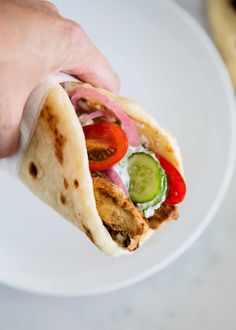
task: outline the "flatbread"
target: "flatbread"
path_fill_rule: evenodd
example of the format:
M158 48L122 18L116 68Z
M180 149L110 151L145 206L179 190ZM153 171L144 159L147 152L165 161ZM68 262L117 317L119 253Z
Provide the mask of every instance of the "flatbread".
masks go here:
M235 89L236 89L236 0L208 0L208 13L209 21L212 32L213 37L222 54L227 66Z
M56 85L49 92L45 102L42 107L30 140L25 152L19 171L19 177L31 190L35 194L57 212L85 233L94 244L101 250L109 255L116 256L130 252L120 247L111 237L98 214L95 201L92 180L90 174L85 140L82 128L67 93L60 85ZM157 152L174 164L179 171L183 173L182 161L178 145L175 139L168 133L160 127L152 117L145 113L141 106L134 102L125 98L118 97L102 89L97 89L99 92L104 94L114 101L120 104L124 111L137 122L137 126L140 132L148 136L151 148L153 151ZM146 231L140 241L149 236ZM89 88L93 88L91 85L85 84L83 85Z

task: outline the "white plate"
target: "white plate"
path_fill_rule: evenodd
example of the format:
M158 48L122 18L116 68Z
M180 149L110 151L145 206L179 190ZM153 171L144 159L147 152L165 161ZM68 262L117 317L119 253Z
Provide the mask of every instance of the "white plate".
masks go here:
M76 229L61 218L32 195L18 182L0 172L1 220L0 218L0 279L3 283L26 290L53 295L88 295L117 289L138 281L158 271L175 259L196 239L210 221L220 204L229 182L233 166L233 149L235 145L233 137L235 126L233 115L234 99L230 83L223 64L216 50L206 35L189 16L169 1L112 1L107 0L79 2L78 1L57 1L62 13L80 22L96 43L105 53L121 76L123 86L122 93L138 100L152 113L161 124L171 129L177 136L183 152L188 189L188 195L180 209L181 217L178 222L166 224L138 251L133 256L114 259L102 254Z

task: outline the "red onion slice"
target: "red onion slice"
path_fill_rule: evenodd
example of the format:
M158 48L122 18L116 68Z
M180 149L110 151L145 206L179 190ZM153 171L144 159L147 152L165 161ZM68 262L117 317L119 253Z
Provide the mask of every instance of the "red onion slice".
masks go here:
M79 119L81 123L81 125L83 125L87 123L87 122L96 118L104 116L104 111L97 110L99 111L95 111L88 114L82 114L79 118Z
M105 171L105 172L108 177L112 182L123 190L128 197L128 190L126 186L124 184L119 174L112 168Z
M90 98L95 101L97 101L113 112L117 118L121 121L127 136L130 145L134 146L138 146L140 143L140 138L138 134L134 124L127 114L122 110L120 106L110 100L105 96L92 89L88 88L80 87L76 89L75 89L71 96L71 101L75 109L77 105L77 101L82 98Z

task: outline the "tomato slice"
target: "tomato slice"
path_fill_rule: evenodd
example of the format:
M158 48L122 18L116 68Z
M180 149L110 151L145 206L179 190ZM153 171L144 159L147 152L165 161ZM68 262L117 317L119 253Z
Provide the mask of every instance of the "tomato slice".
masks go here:
M89 166L91 172L107 170L117 163L123 158L127 151L128 147L128 140L124 132L121 127L116 124L111 123L107 122L102 122L89 125L83 126L83 130L85 135L87 151L89 160Z
M157 156L161 165L165 171L167 176L168 184L168 189L167 196L165 202L166 203L172 205L179 204L184 199L186 192L186 185L184 180L182 176L176 168L169 162L164 158L158 155Z

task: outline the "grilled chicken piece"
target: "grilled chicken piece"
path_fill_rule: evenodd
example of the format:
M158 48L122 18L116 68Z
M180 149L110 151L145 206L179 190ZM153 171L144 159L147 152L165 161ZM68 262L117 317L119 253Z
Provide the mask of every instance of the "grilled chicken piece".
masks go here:
M177 206L172 205L162 204L160 208L155 211L154 215L150 218L148 219L149 225L151 229L157 229L159 228L161 224L169 220L177 220L179 216L179 212Z
M127 248L131 251L135 250L139 245L140 238L143 233L148 229L148 223L142 216L138 209L134 205L130 199L126 196L122 190L111 182L103 178L99 177L93 177L93 184L96 203L97 208L100 216L105 226L108 230L114 240L121 246Z

